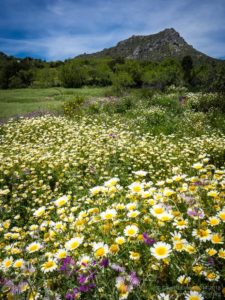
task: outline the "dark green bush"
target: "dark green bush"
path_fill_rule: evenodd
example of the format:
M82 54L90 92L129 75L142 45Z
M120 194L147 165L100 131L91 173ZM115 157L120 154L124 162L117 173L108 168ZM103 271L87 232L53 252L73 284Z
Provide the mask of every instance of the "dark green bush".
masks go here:
M100 113L101 109L101 104L98 102L92 102L94 103L90 103L87 108L87 112L91 114L96 114Z
M133 98L129 97L125 97L121 99L120 100L115 102L114 105L114 109L115 113L123 114L124 113L132 108L134 104L134 102Z
M70 117L74 116L74 114L80 110L81 106L84 102L84 98L81 96L76 96L72 99L64 102L62 106L63 112L65 115Z

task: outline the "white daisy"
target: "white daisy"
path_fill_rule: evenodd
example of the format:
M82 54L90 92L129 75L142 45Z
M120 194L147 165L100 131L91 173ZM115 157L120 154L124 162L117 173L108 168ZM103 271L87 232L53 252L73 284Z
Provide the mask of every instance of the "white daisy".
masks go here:
M170 254L172 250L171 251L171 246L168 244L164 242L158 242L154 244L153 247L150 248L151 253L154 257L158 259L162 259L167 258Z

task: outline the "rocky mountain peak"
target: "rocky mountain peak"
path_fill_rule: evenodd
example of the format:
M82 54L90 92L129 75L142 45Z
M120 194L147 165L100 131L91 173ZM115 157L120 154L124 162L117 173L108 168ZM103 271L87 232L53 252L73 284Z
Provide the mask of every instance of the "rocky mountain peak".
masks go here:
M134 35L125 40L121 41L115 46L101 51L93 54L89 54L88 56L99 57L121 57L129 59L145 60L160 61L166 58L181 58L187 55L191 56L197 60L200 58L209 59L213 59L200 52L196 50L184 40L182 36L173 28L167 28L155 34L147 35Z

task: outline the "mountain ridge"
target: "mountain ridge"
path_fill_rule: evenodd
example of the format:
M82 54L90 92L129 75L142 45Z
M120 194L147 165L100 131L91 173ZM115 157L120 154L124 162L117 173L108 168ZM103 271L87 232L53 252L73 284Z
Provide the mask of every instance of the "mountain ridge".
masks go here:
M94 57L98 58L105 57L109 57L113 58L118 57L122 57L128 59L144 60L161 61L167 58L181 58L185 56L190 55L195 60L206 60L217 61L218 59L209 56L197 50L191 45L189 45L179 33L173 28L167 28L157 33L149 35L134 35L128 38L117 43L116 46L110 47L94 53L88 54L84 53L76 57Z

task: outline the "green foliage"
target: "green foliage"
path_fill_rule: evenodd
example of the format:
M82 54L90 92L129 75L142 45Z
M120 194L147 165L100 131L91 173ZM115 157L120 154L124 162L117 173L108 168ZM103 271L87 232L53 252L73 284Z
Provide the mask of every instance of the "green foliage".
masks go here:
M71 88L79 88L83 86L86 82L88 78L88 75L87 68L81 66L78 61L72 60L74 61L71 61L62 66L61 71L61 80L64 87Z
M129 111L135 108L135 103L136 99L131 96L127 96L125 97L124 97L113 99L104 103L102 103L101 107L101 111L110 115L113 114L118 114L123 115L127 113Z
M225 95L224 95L220 93L201 93L197 94L193 94L189 96L190 100L189 101L189 106L190 108L195 110L196 111L204 112L208 112L212 110L218 110L224 113L225 113Z
M81 106L84 102L84 97L80 96L76 96L71 99L71 100L64 102L62 106L63 112L65 115L71 117L75 115L75 113L79 111Z
M93 102L89 104L86 110L88 112L86 113L94 114L98 114L100 113L102 108L100 103L98 102Z
M37 87L44 88L60 86L61 83L59 77L59 72L57 68L44 67L46 68L38 69L36 70L34 76L34 80L32 84L33 87Z
M88 73L89 77L87 84L97 86L108 86L112 84L112 78L113 74L108 64L107 65L107 60L96 60L92 59L94 60L88 61L89 63L88 69L89 69Z
M216 71L214 75L211 79L212 79L209 84L208 90L214 92L216 92L220 94L225 95L225 64L221 65L219 65L216 69Z
M57 87L62 86L68 88L79 88L85 86L95 86L104 87L113 85L112 93L118 95L122 95L126 94L127 89L133 88L150 87L159 91L166 91L169 86L173 85L177 87L185 85L192 91L207 91L225 93L225 64L221 61L210 61L206 60L196 61L190 56L185 56L181 61L174 58L166 59L156 62L132 60L117 56L114 58L81 57L67 60L64 62L59 61L53 62L46 62L31 58L19 59L5 55L0 52L0 88L4 89L13 88L35 87L39 88Z
M134 99L130 97L125 97L121 99L120 100L115 102L114 105L114 112L117 113L122 114L126 112L131 109L134 105Z
M159 90L164 91L167 86L174 85L180 85L182 82L181 77L181 69L178 63L174 60L165 60L165 61L150 69L145 67L145 71L142 78L144 86L148 86Z
M13 89L14 88L20 88L24 87L24 85L22 79L18 76L14 75L10 78L9 82L8 87Z
M191 84L191 82L193 78L193 62L192 57L188 55L189 56L184 56L182 60L181 64L183 71L184 75L182 76L184 76L184 80L187 84Z

